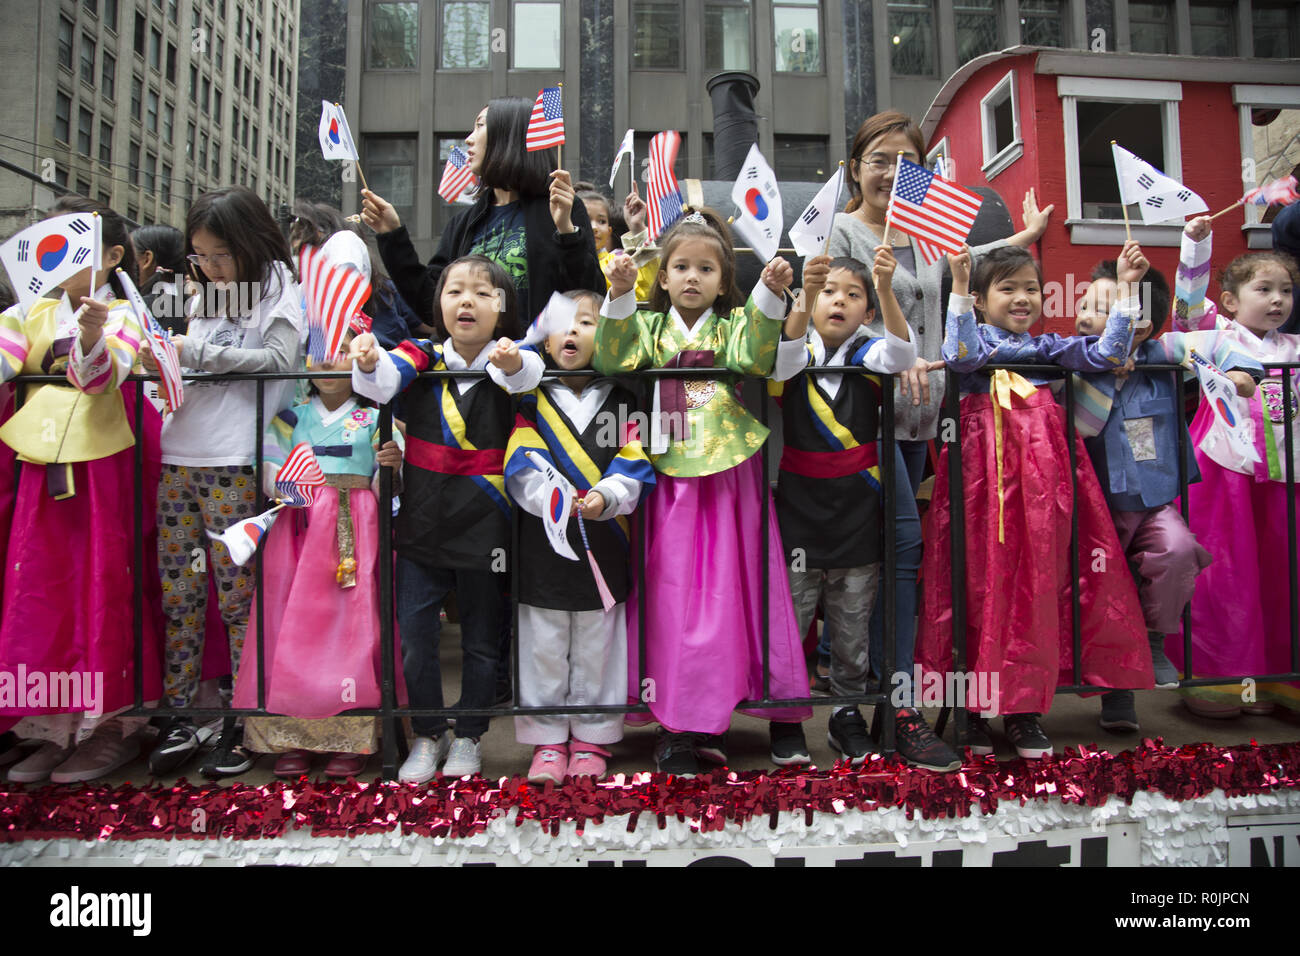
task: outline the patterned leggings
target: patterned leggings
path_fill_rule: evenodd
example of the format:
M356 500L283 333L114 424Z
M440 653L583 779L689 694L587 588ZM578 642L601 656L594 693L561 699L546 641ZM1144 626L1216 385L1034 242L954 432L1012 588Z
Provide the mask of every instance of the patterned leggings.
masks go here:
M179 709L191 705L202 671L205 619L208 594L208 569L215 575L221 616L229 636L232 672L237 674L255 586L255 575L233 563L224 544L209 539L204 530L221 532L233 523L255 514L257 488L252 466L191 467L164 464L158 496L158 563L161 577L166 633L164 687L168 705Z

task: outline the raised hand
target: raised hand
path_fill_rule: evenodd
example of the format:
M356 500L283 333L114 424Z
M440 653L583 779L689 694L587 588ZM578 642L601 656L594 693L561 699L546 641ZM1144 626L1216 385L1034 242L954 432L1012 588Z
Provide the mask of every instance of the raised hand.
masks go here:
M379 359L380 348L377 340L373 333L363 333L353 338L349 348L348 355L364 373L370 373L374 371Z
M519 371L523 364L517 343L507 337L503 337L498 340L489 356L489 362L506 373L513 374Z
M558 233L567 234L576 231L571 219L572 208L575 196L570 175L566 170L558 169L551 173L551 183L549 195L549 209Z
M401 227L401 221L394 207L384 199L368 189L363 189L361 193L363 200L363 206L361 216L362 221L377 233L381 234L393 231Z
M610 283L609 296L611 300L616 299L632 290L635 286L638 270L632 258L617 249L608 261L607 274Z

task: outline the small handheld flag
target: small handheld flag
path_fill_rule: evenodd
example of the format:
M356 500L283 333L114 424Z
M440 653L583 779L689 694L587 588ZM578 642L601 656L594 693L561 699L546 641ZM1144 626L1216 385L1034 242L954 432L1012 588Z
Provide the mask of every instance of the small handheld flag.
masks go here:
M612 610L616 603L591 549L587 535L580 507L577 512L578 524L580 533L587 559L593 573L598 593L600 595L603 607L606 612Z
M578 302L558 292L553 292L550 299L542 311L530 325L520 343L522 345L539 345L551 335L566 332L571 329L578 312Z
M208 536L215 541L219 541L225 545L233 562L239 566L245 565L254 555L262 539L275 520L276 514L284 505L279 505L263 513L234 523L218 534L207 530Z
M634 130L629 128L626 132L615 158L610 175L609 183L611 190L614 186L616 176L620 168L625 154L632 162L632 169L635 170L633 142L634 144Z
M646 201L647 211L647 228L649 241L653 242L683 213L683 203L673 169L680 144L680 135L675 131L665 131L652 137L649 149L649 176Z
M466 189L477 184L477 179L473 173L466 153L458 146L454 146L450 153L444 169L438 190L439 195L450 203L455 202Z
M887 214L892 227L914 238L923 261L928 264L936 263L944 253L958 254L968 238L983 199L976 193L940 177L900 156Z
M275 485L277 494L282 503L296 507L308 507L314 502L317 489L325 484L326 480L310 445L304 442L294 446L276 476Z
M1270 182L1249 191L1242 198L1242 202L1265 206L1274 204L1287 205L1300 199L1300 195L1297 191L1297 182L1294 176L1287 176Z
M794 249L800 256L809 257L823 254L832 229L834 217L838 209L844 177L844 166L840 165L833 176L821 189L789 229L789 235Z
M571 483L536 452L528 451L524 453L532 465L543 473L547 481L543 519L549 542L556 553L569 560L579 561L567 539L567 527L575 491Z
M546 87L540 91L535 102L526 132L525 143L527 151L535 151L561 145L565 142L561 91L559 87Z
M1178 181L1166 175L1147 162L1112 142L1112 152L1119 184L1121 202L1125 205L1137 203L1144 222L1162 222L1209 210L1201 197Z
M148 308L135 285L124 271L117 269L118 277L157 363L161 380L160 385L168 410L174 413L183 402L184 388L179 358L168 332L161 327Z
M101 223L98 215L91 213L72 213L43 220L17 233L0 247L0 259L9 275L13 289L23 307L29 310L48 292L86 268L98 269L101 261Z
M349 321L370 296L371 286L362 273L351 266L333 262L318 248L304 244L299 253L299 274L306 304L309 336L308 345L309 357L316 362L333 361L340 353Z
M360 158L342 107L338 104L322 99L322 113L318 129L320 144L324 158L330 160L340 159L356 161Z
M1235 385L1219 368L1194 349L1189 351L1189 358L1194 364L1205 397L1216 417L1221 423L1229 445L1244 462L1258 462L1259 458L1254 444L1250 419L1242 409Z
M775 175L759 150L757 144L753 144L732 188L731 199L741 210L740 215L733 220L733 226L765 264L776 255L783 226L783 209Z

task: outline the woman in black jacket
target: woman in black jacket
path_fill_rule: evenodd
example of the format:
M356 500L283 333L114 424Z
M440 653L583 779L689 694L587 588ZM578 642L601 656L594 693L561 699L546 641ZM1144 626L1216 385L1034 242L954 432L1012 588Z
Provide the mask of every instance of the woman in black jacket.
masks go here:
M606 282L599 267L589 218L582 203L576 203L569 172L555 169L555 153L551 149L527 152L524 139L533 103L521 98L492 99L480 113L466 142L470 165L479 181L474 205L455 216L443 231L437 252L426 266L420 262L408 233L391 204L369 190L363 190L363 219L377 234L377 242L385 267L405 299L424 323L433 325L434 293L441 271L460 256L479 253L499 263L512 276L520 303L526 303L526 322L538 315L553 293L581 289L604 292Z

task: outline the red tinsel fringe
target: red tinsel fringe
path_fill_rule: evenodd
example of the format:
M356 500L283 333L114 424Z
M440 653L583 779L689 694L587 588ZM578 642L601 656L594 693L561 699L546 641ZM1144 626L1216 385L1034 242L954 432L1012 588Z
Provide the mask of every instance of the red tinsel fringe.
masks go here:
M478 778L418 786L380 782L276 782L263 787L202 785L37 788L0 790L0 843L29 839L272 838L294 829L310 829L313 836L344 836L401 829L411 835L463 837L483 831L491 820L518 808L517 825L533 820L556 835L562 822L602 821L609 816L625 816L631 832L643 814L653 814L662 828L671 814L706 832L768 816L774 828L781 812L802 812L811 824L813 814L898 807L926 818L968 816L976 805L983 814L994 813L1001 801L1057 800L1092 807L1114 796L1129 802L1137 792L1157 792L1177 800L1190 800L1221 789L1230 797L1300 787L1300 744L1224 747L1204 743L1172 748L1148 739L1139 747L1115 755L1083 746L1047 760L998 762L991 757L970 759L959 773L943 774L910 768L876 757L857 769L841 763L827 771L717 772L690 779L647 773L595 783L587 777L559 786L536 787L517 777L495 781Z

